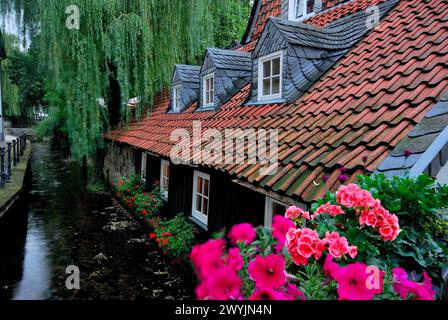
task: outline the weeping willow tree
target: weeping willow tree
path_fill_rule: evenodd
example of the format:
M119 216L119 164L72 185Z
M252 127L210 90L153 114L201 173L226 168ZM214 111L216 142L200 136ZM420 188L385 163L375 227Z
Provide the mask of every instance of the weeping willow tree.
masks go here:
M5 59L1 66L2 70L0 72L2 88L3 98L3 111L5 115L10 116L21 116L21 110L19 102L19 87L11 81L9 76L10 60ZM18 50L18 39L13 35L8 34L4 34L3 37L5 50L7 54L7 58L15 51Z
M127 100L138 95L141 103L137 111L138 117L151 102L157 92L167 86L175 63L201 64L206 47L225 47L241 37L250 11L250 0L149 0L145 1L123 0L0 0L0 11L5 13L13 9L21 23L29 26L20 30L38 30L40 37L41 61L45 63L46 85L50 99L50 112L48 127L64 125L73 157L79 159L84 156L93 154L102 144L102 134L109 126L112 113L120 108L121 120L125 123L128 119ZM74 12L66 9L74 4L80 13L79 28L67 28L66 22ZM105 104L98 103L100 98L105 98Z

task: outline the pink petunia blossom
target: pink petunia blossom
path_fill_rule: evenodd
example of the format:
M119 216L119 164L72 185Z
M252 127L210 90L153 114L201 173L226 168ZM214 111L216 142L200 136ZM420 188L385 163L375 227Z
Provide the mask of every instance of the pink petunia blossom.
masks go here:
M330 254L326 256L325 261L323 267L324 274L329 278L332 279L334 279L334 275L336 271L340 268L338 264L334 262L333 261L333 256L331 256Z
M236 245L238 241L242 242L246 245L247 245L253 242L256 237L256 232L254 228L251 224L245 223L241 223L243 224L239 224L232 227L228 235L228 237L233 245Z
M372 275L369 271L369 267L367 265L360 263L353 263L339 269L333 273L334 279L338 282L338 287L337 291L339 296L339 300L372 300L374 295L382 293L382 289L384 274L381 270L378 275L380 279L376 279L378 287L374 288L372 281Z
M405 270L401 268L395 268L392 270L393 276L393 286L394 290L398 293L403 300L409 299L414 300L435 300L435 293L432 286L432 281L430 277L426 273L423 273L424 281L423 283L419 283L408 280L408 276Z
M287 209L285 214L285 218L293 220L298 219L303 217L306 219L310 220L310 216L309 212L302 209L293 205Z
M222 258L224 254L226 242L222 238L217 240L210 240L203 244L194 246L190 255L190 258L197 272L200 279L203 280L205 279L219 270L224 267L224 262Z
M242 255L241 257L240 249L238 248L230 248L228 252L226 259L226 268L228 268L236 272L242 269L244 262Z
M227 269L221 269L209 278L207 281L208 297L213 300L233 300L237 299L240 295L240 293L242 282L241 278L234 272L231 272Z
M285 284L286 280L285 271L285 259L280 256L273 254L265 257L259 256L249 263L248 270L249 275L255 282L257 288L264 289L266 288L271 289L277 289Z
M284 246L286 239L286 233L287 233L289 229L295 227L295 224L290 220L285 218L285 217L278 215L277 215L273 217L272 232L274 238L277 242L277 245L275 247L276 252L279 253L281 252Z
M274 291L275 290L269 289L261 289L252 294L249 298L249 300L285 300L286 298L282 293Z
M306 300L306 298L303 292L302 292L293 284L288 284L286 290L285 298L288 300Z

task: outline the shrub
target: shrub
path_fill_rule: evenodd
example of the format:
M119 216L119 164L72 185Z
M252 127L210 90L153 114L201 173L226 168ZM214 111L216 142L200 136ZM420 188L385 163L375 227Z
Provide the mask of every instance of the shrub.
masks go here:
M139 217L155 217L159 212L163 205L163 201L161 195L159 185L154 185L152 192L145 192L145 182L138 176L134 175L127 179L122 179L118 184L117 197L123 202L126 207L139 215Z
M188 221L184 214L180 213L172 219L161 219L158 217L149 221L155 231L150 234L150 238L154 240L163 251L167 255L172 258L181 258L186 256L190 251L195 240L196 227Z

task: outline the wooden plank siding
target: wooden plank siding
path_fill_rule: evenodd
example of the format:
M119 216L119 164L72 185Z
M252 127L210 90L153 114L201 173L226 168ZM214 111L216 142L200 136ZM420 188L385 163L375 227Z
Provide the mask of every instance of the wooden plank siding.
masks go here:
M208 232L218 231L224 228L228 229L235 224L245 222L251 223L255 226L263 224L264 220L265 196L262 194L231 181L229 176L221 172L206 168L198 168L182 165L175 165L170 162L170 172L169 181L168 200L161 213L161 217L172 217L179 213L184 213L187 217L191 217L192 208L193 186L193 181L194 171L196 170L210 175L210 195L208 225ZM148 154L147 157L147 167L146 187L149 192L155 181L160 181L160 174L161 158ZM135 157L137 174L140 174L141 160L142 151L136 150Z

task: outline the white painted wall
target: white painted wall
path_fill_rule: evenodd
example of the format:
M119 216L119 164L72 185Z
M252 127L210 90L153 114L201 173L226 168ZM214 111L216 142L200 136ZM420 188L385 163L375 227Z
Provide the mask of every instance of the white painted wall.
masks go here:
M437 176L437 180L442 184L448 184L448 161L443 168L440 170Z

